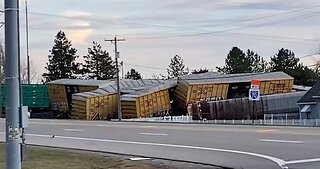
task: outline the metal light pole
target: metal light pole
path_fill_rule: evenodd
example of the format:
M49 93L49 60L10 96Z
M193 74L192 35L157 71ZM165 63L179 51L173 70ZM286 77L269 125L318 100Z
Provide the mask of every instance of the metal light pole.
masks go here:
M20 102L19 95L20 97L19 78L19 40L19 25L18 27L19 19L19 0L5 0L5 38L5 83L7 91L6 122L6 169L21 169L21 151L20 147L21 139L21 133L19 113Z

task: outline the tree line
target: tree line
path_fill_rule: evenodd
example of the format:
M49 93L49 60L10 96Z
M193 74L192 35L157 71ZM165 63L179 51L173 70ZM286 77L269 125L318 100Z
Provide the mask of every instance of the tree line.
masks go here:
M82 63L76 61L79 57L77 54L77 49L73 48L70 40L67 39L66 35L63 31L59 31L55 37L54 42L53 48L49 52L48 58L49 62L47 62L45 69L48 71L42 75L45 79L45 83L46 82L52 81L64 78L73 79L91 79L104 80L116 78L116 67L115 63L112 58L106 50L102 49L102 47L99 43L95 42L92 43L92 47L89 47L87 55L83 56L84 62ZM129 70L124 77L132 79L141 79L142 77L140 73L133 69Z
M49 51L50 53L48 56L49 61L46 65L47 72L43 74L46 82L64 78L75 79L93 79L104 80L116 78L116 65L107 51L103 49L99 43L95 42L92 43L92 47L89 47L87 55L83 56L84 62L82 63L76 61L79 57L77 54L77 49L73 48L71 42L67 39L66 35L63 31L59 31L55 37L53 48ZM249 49L245 52L237 47L233 47L229 52L225 60L225 65L217 68L218 72L226 74L243 73L266 72L282 71L294 77L296 85L302 85L311 86L320 78L320 72L318 68L312 69L301 63L299 58L295 56L294 52L288 49L281 48L274 56L270 57L270 62L268 62L261 56L255 52ZM184 61L181 56L175 55L170 61L167 70L167 75L156 76L156 78L169 79L189 74L198 74L210 71L207 68L191 71L185 66ZM130 79L143 79L140 73L134 69L130 69L125 75L125 78Z
M319 80L320 76L319 66L316 66L316 68L312 69L300 62L300 58L296 57L294 52L288 49L280 48L275 55L270 57L270 61L268 62L261 56L255 52L249 49L245 52L237 47L233 47L229 52L225 60L225 65L220 67L215 67L219 72L224 74L247 73L269 72L282 71L286 73L294 78L294 84L299 85L308 86L312 86ZM177 55L171 60L168 70L168 78L178 77L187 74L196 74L208 72L207 68L196 70L190 72L186 69L183 63L183 59Z
M248 49L246 52L237 47L233 47L230 51L225 60L225 66L220 67L216 67L219 72L227 74L238 73L244 73L265 72L269 72L282 71L286 73L294 78L294 84L299 85L310 86L314 85L320 76L319 68L317 67L313 69L301 63L299 58L295 56L294 52L288 49L280 48L275 55L270 57L270 62L268 62L262 57L258 54L253 51Z

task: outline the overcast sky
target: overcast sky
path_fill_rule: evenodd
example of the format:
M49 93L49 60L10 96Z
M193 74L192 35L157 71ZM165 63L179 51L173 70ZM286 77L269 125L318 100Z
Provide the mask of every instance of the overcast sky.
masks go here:
M29 0L30 55L34 70L41 74L45 71L44 67L48 59L49 51L52 47L55 34L60 30L65 31L68 39L72 41L73 46L78 49L78 55L82 56L86 54L87 48L91 46L93 41L97 41L114 56L113 51L113 44L104 42L105 38L113 38L115 34L120 38L126 38L125 42L119 42L120 58L125 62L124 71L134 68L141 72L144 78L149 78L155 74L166 74L166 69L172 57L177 54L183 58L187 67L191 69L200 68L206 68L213 69L224 64L224 60L229 51L233 46L237 46L244 50L252 49L267 60L281 48L288 48L294 51L298 57L318 52L320 42L320 0L314 0L191 0ZM21 14L21 57L26 58L24 1L20 0ZM318 56L301 58L307 66L318 60ZM3 9L3 0L1 5Z

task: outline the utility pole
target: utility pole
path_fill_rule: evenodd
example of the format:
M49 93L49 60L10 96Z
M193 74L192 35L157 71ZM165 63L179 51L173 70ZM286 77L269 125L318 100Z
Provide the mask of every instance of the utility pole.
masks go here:
M107 41L111 41L109 42L114 43L115 47L115 55L116 69L117 83L116 81L117 85L117 99L118 107L117 105L118 109L118 118L120 122L122 119L121 105L121 101L120 96L121 98L120 86L119 69L118 61L119 57L119 53L117 49L117 42L121 41L125 41L125 39L118 39L115 35L115 38L113 39L106 40L108 39L104 40Z
M19 71L19 32L19 0L5 0L5 38L5 68L6 66L5 75L5 83L7 91L6 99L7 97L6 116L6 169L21 169L21 141L20 114L20 98Z
M124 79L124 65L122 60L120 63L122 71L122 79Z
M31 83L30 76L30 62L29 47L29 26L28 11L28 4L27 0L25 0L25 9L26 25L26 46L27 50L26 48L27 56L27 71L28 81L27 79L28 83L26 84L30 84Z

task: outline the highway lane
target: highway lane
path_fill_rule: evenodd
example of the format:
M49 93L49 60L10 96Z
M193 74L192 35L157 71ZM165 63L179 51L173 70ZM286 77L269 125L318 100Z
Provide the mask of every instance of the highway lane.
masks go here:
M77 148L138 155L152 157L158 157L207 163L237 168L251 168L255 169L276 168L280 168L276 162L288 162L292 161L297 163L287 164L292 168L301 168L312 169L317 167L320 160L306 163L305 159L315 159L320 158L320 145L319 141L320 135L318 128L276 127L238 126L187 124L129 123L101 122L91 122L60 120L31 120L28 132L27 142L31 144L56 146L61 147ZM2 118L1 123L0 132L4 132L4 122ZM274 162L270 160L266 158L275 158ZM0 134L0 138L4 140L4 136ZM55 134L55 138L50 137Z

